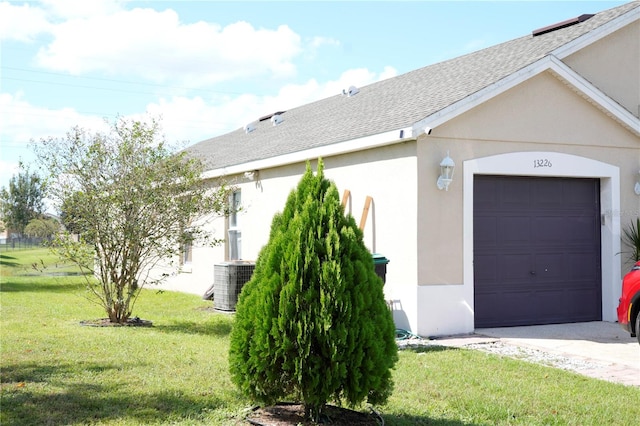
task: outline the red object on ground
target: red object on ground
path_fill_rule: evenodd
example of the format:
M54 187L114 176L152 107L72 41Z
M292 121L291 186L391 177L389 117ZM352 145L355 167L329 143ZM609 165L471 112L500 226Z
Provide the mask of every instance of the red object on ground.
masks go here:
M638 337L638 341L640 344L640 261L638 261L628 273L624 277L622 283L622 291L617 310L619 324L634 337Z

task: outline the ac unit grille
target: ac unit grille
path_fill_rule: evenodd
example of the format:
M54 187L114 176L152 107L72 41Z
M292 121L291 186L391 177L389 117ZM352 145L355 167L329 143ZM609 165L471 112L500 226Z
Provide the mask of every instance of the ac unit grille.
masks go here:
M219 310L230 311L235 310L239 295L245 283L250 280L255 268L255 263L241 262L243 263L224 263L214 265L214 279L213 294L214 308Z

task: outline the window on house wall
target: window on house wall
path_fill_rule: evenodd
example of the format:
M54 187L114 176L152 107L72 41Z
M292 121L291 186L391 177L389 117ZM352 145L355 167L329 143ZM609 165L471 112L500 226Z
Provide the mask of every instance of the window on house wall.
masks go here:
M228 222L228 254L229 260L238 260L242 258L241 231L239 217L239 211L241 203L241 194L240 190L235 190L230 196L229 205L230 203L230 212Z
M183 265L192 263L193 244L191 235L188 233L185 234L185 239L182 245L181 250L181 262Z
M183 245L182 256L182 263L185 264L190 264L192 261L192 244L189 242Z

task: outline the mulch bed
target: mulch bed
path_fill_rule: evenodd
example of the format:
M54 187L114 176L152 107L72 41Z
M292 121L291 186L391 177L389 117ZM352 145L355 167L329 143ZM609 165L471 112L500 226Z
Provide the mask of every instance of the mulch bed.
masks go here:
M250 413L246 419L249 424L259 426L309 426L321 424L325 424L335 426L379 426L384 424L381 418L374 414L369 414L330 405L325 406L323 421L319 424L304 418L304 407L302 404L286 403L282 403L273 406L257 408Z
M84 320L79 323L84 326L105 327L123 327L127 326L134 327L148 327L152 326L152 321L146 320L141 319L137 317L129 318L126 323L113 323L107 318L103 318L91 320Z

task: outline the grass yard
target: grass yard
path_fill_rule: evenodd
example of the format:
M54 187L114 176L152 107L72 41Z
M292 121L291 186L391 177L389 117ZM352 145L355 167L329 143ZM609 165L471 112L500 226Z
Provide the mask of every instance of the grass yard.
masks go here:
M2 253L0 274L1 380L0 425L239 425L251 402L238 393L230 380L227 365L229 334L233 326L233 316L211 311L212 304L193 295L145 290L134 310L135 315L154 322L154 327L81 327L80 321L105 317L100 307L85 299L81 276L73 275L74 270L56 261L45 249ZM606 425L636 425L640 416L640 389L587 378L568 372L469 350L429 348L402 352L395 373L395 391L387 405L375 408L384 415L385 425Z

